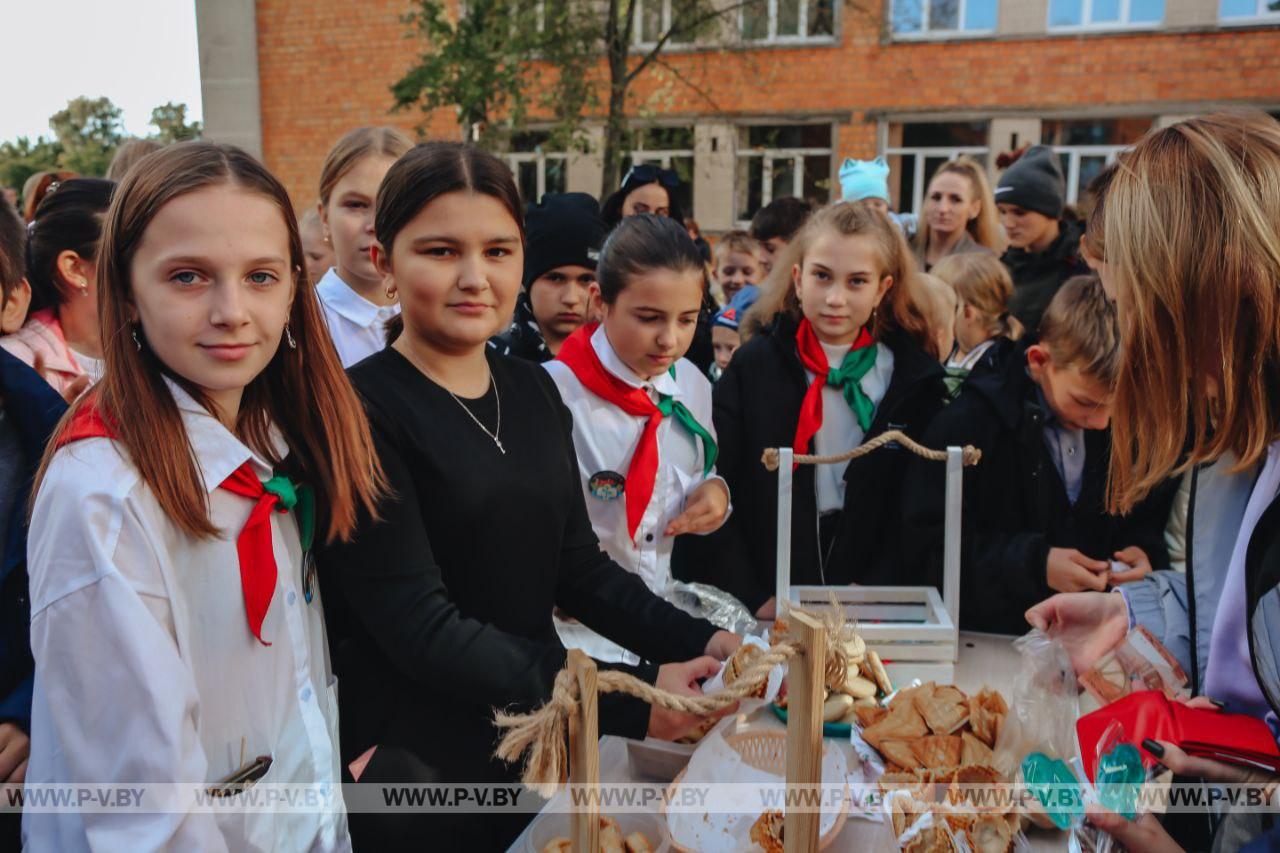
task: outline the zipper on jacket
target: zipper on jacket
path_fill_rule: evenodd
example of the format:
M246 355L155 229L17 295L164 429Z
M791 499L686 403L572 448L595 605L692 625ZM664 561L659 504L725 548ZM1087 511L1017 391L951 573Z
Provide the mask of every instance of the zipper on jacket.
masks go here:
M1197 627L1193 562L1194 522L1199 466L1193 466L1190 471L1191 482L1185 526L1185 583L1187 594L1189 634L1190 643L1191 683L1192 696L1200 695L1199 675L1200 671L1199 650Z

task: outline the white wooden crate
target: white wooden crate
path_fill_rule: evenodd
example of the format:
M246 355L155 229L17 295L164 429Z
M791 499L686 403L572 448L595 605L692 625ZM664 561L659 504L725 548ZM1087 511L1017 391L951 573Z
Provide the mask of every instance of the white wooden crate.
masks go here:
M777 598L781 610L784 601L818 610L827 605L833 593L849 618L856 619L863 639L881 656L895 685L917 678L953 684L955 665L958 657L960 516L962 496L963 449L949 446L946 463L946 503L942 595L933 587L881 586L792 586L790 582L793 451L789 448L780 448L778 473Z

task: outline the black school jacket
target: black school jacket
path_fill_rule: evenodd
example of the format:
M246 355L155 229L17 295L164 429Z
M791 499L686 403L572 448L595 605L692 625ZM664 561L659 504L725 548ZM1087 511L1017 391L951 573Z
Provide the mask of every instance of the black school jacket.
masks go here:
M965 469L961 551L961 628L1021 635L1028 629L1023 612L1053 594L1046 579L1046 560L1051 547L1075 548L1095 559L1110 560L1114 552L1133 544L1143 548L1155 570L1169 568L1163 534L1177 483L1163 485L1124 519L1106 513L1104 500L1110 449L1110 430L1086 431L1086 456L1081 493L1072 506L1042 433L1049 413L1039 403L1037 386L1026 371L1026 343L1020 343L1004 364L1006 369L972 374L957 399L933 421L923 440L928 447L974 444L984 454L979 465ZM911 462L902 493L904 557L910 572L941 581L944 528L944 466L917 460Z
M777 473L766 470L760 461L763 449L791 446L808 382L795 345L797 322L781 314L770 328L740 347L714 390L714 419L720 448L717 469L730 485L734 510L725 526L712 537L701 537L716 550L705 562L717 573L703 578L735 594L754 611L774 593L777 513ZM910 584L916 580L900 572L898 504L908 454L899 447L887 447L848 463L846 497L839 528L824 577L819 565L816 496L813 466L799 466L793 481L792 526L792 582L796 584ZM943 368L904 333L892 333L880 343L892 349L895 359L889 387L875 414L867 439L895 427L917 439L944 404Z

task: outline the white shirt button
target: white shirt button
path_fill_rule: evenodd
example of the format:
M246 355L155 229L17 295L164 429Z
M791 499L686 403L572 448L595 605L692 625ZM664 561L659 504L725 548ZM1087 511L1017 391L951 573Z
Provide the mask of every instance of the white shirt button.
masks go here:
M296 595L294 591L290 589L286 596L286 600L289 605L293 605L296 601Z
M301 699L305 702L310 700L312 696L312 690L310 686L305 686L300 694Z

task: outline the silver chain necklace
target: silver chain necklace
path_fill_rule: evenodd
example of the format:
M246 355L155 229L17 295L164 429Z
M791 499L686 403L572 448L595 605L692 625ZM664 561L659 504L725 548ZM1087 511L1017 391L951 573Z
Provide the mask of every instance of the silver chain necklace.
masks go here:
M440 385L451 396L478 427L493 441L500 452L505 456L505 449L499 437L501 426L501 407L500 394L497 388L496 381L491 371L490 374L490 386L493 390L495 395L497 414L495 430L491 432L459 397L446 387Z
M415 356L408 360L414 364L436 385L446 391L480 429L492 440L499 451L504 455L506 451L499 437L501 428L501 405L500 394L496 384L496 380L491 370L489 372L490 386L493 390L495 395L497 414L495 430L491 431L483 424L463 401L440 381L433 374L424 364L420 363Z

